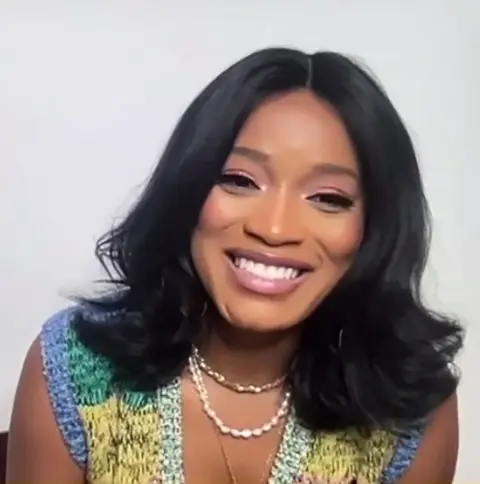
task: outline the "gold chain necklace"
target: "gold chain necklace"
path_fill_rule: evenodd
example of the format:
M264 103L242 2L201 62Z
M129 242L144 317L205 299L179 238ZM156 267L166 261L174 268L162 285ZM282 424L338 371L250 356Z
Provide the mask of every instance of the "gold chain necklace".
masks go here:
M250 393L257 394L270 391L282 385L286 381L286 376L282 376L271 382L261 385L246 384L246 385L230 381L222 374L212 368L201 355L197 347L193 346L193 356L200 369L219 384L238 393Z
M222 441L222 436L216 427L214 429L222 455L230 478L231 484L238 484L235 474L224 445ZM268 480L268 479L273 461L278 449L276 449L270 453L265 461L265 465L260 478L257 484L265 484Z

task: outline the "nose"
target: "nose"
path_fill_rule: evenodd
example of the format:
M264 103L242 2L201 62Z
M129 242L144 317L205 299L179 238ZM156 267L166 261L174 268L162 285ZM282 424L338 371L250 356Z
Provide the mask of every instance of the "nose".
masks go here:
M278 247L286 245L300 245L303 239L301 227L301 218L300 209L297 203L286 193L264 194L253 209L250 214L245 223L244 228L245 233L249 236L256 239L266 245L273 247Z

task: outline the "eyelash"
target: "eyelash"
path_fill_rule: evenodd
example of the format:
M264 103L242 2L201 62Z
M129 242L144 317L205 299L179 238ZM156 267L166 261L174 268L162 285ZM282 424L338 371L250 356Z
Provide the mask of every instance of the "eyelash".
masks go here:
M318 193L307 198L307 200L311 202L321 209L325 211L334 213L351 209L354 204L352 199L338 193L328 192L330 193ZM248 176L238 173L223 173L219 180L219 184L227 188L227 190L233 191L258 190L260 187Z
M238 173L225 173L221 175L219 180L219 184L234 190L240 190L259 189L259 186L249 177L245 175Z
M328 192L330 193L318 193L306 199L318 205L322 205L322 207L329 207L323 210L334 213L342 211L346 211L352 208L354 204L352 199L338 193Z

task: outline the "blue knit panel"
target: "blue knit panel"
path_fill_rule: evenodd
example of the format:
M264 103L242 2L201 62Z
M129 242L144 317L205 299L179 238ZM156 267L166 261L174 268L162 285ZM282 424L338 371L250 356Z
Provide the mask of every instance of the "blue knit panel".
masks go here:
M393 484L397 482L401 479L411 466L415 458L417 451L422 440L425 428L425 424L422 424L411 428L399 437L395 452L389 464L383 472L381 480L382 484Z
M56 420L67 446L73 458L82 468L86 467L88 455L86 436L76 402L73 382L70 376L67 340L72 320L78 308L69 308L54 315L43 325L40 337L43 360L43 370L46 381L51 403Z

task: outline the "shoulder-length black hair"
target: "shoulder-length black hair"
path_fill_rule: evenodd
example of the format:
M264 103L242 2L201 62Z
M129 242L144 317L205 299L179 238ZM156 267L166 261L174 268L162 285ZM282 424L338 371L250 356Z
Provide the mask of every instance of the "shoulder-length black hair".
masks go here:
M296 411L303 422L312 429L340 429L352 426L397 428L425 418L455 391L459 380L451 364L464 339L459 323L428 310L422 303L420 290L429 244L429 216L414 148L402 121L385 93L368 73L347 57L333 52L320 52L310 55L293 49L273 48L255 52L231 66L203 90L182 116L144 192L128 216L97 243L96 254L108 272L113 291L107 296L85 301L89 306L109 314L108 324L96 324L83 310L74 325L78 336L87 347L109 359L115 370L115 381L132 389L149 391L179 375L184 367L200 325L199 313L207 296L192 268L189 252L191 237L205 199L218 178L240 129L253 110L269 96L295 89L308 88L334 107L343 120L355 147L359 162L366 208L366 223L364 239L350 271L303 326L303 338L293 362L290 378Z

